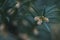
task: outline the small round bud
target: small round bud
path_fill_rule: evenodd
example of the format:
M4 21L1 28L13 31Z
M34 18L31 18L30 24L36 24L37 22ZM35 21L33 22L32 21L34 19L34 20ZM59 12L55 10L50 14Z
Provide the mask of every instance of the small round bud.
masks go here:
M21 7L20 6L20 2L16 2L18 3L14 6L17 8Z
M44 20L47 22L49 22L49 19L45 17L44 16Z
M37 16L33 19L36 21L40 20L39 16Z
M38 33L39 33L37 29L35 28L33 31L34 35L38 35Z
M29 7L29 11L34 12L34 9L31 7Z
M42 23L42 19L41 19L36 23L39 25L43 24Z
M6 12L10 15L11 15L16 11L14 10L12 8L10 9Z

